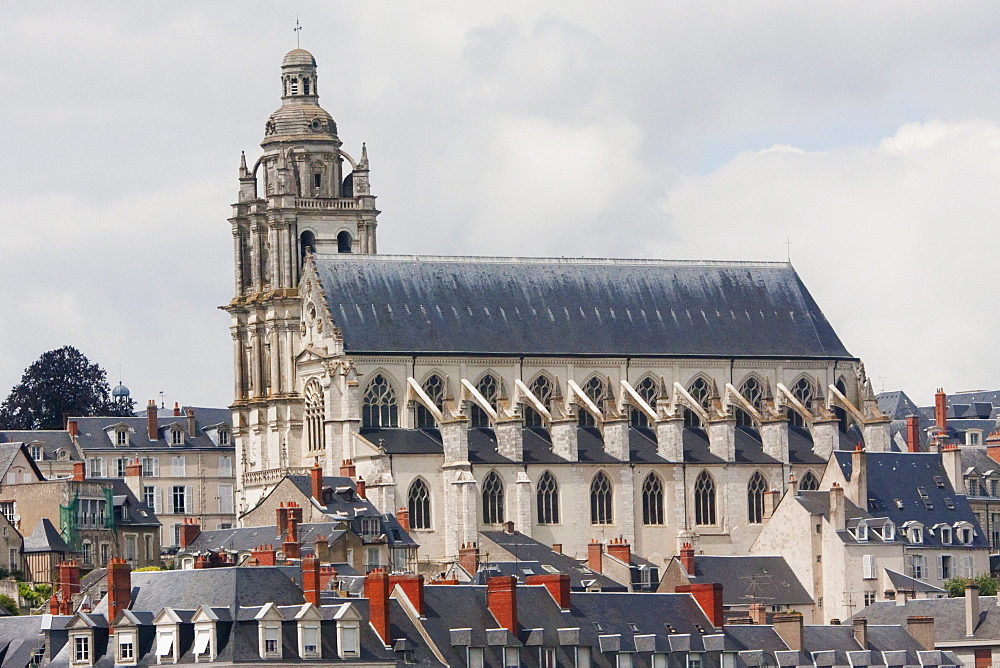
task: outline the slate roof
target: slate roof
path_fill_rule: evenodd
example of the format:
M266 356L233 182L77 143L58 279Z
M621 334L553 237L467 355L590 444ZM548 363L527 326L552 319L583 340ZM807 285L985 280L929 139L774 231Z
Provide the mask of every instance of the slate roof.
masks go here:
M930 594L943 594L947 591L925 582L890 569L885 568L885 571L894 589L898 591L912 591Z
M205 449L220 450L234 450L232 442L228 445L217 446L203 429L223 423L231 427L231 413L225 409L191 407L195 412L196 428L194 438L186 433L187 415L174 416L171 411L168 416L158 416L158 440L152 441L148 438L147 423L145 415L134 417L82 417L70 418L77 422L79 433L77 437L77 443L82 450L113 450L127 452L131 450L146 449L156 449L173 451ZM120 423L127 424L130 429L128 446L116 446L105 429ZM180 424L185 431L184 445L170 445L169 440L168 427L175 423ZM184 407L183 412L189 407Z
M115 526L160 526L160 522L150 507L136 497L128 486L124 479L114 478L94 478L87 481L94 482L111 486L113 491L113 501L115 508ZM127 516L122 516L119 509L126 505L129 509Z
M670 356L816 358L853 359L789 263L776 263L472 257L434 257L336 254L312 256L333 322L342 330L347 353L414 353L520 355Z
M747 605L758 602L770 605L810 605L814 602L782 556L716 556L696 555L695 560L695 574L687 576L692 583L722 583L724 604L728 606Z
M32 533L23 540L23 551L26 553L43 552L55 552L68 553L72 551L61 536L59 532L48 518L43 517L36 525Z
M271 544L277 546L284 541L287 531L278 532L275 525L257 527L244 527L228 529L204 530L192 541L184 551L193 553L206 550L217 551L222 550L240 552L250 551L263 544ZM346 532L336 529L337 523L300 523L297 528L299 542L304 546L312 546L320 535L327 537L331 545Z
M21 668L30 664L33 655L44 647L44 636L42 632L43 617L39 615L26 615L22 616L5 616L0 624L0 655L4 668L9 666Z
M579 561L567 555L554 552L550 546L516 531L512 533L501 531L483 531L481 534L504 549L517 562L532 562L553 567L560 573L568 574L571 579L571 589L582 590L588 587L598 587L606 591L625 591L627 583L620 583L602 574L592 571ZM498 555L482 554L483 567L494 567L502 571L512 570L503 574L518 575L519 582L523 582L525 573L516 573L517 569L507 569L501 564L509 560L504 556Z
M977 527L973 543L969 545L950 544L949 549L988 548L988 542L964 494L957 494L952 487L941 461L941 455L936 453L924 453L868 452L866 456L868 503L867 512L874 516L889 518L900 528L909 520L922 522L928 529L939 523L953 524L959 521L967 521ZM846 479L850 480L852 473L852 453L837 451L834 456ZM940 547L940 535L936 532L925 531L923 546ZM897 504L897 500L903 505L901 509Z
M965 597L946 598L909 599L903 606L894 601L878 602L859 611L854 618L865 617L870 624L905 625L907 616L929 616L934 618L934 633L936 642L968 642L974 640L966 637L965 616ZM1000 646L1000 606L995 596L979 596L979 620L975 628L974 637L978 644L984 642Z
M43 460L58 460L58 451L63 450L67 455L65 461L80 461L80 455L67 430L1 430L0 435L0 443L14 443L37 444L41 445L43 453Z
M0 479L4 478L19 452L24 448L25 456L31 468L35 474L38 480L45 480L45 477L38 468L25 446L20 442L14 443L0 443Z

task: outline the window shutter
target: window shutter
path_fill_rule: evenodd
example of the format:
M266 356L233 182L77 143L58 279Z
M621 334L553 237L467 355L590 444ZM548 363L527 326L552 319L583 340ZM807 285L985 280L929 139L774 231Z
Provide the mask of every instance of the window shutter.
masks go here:
M154 514L162 514L162 489L156 486L154 496Z
M876 576L876 572L875 555L865 554L863 557L863 579L874 579Z
M190 514L194 513L193 492L193 487L189 486L185 486L185 513Z

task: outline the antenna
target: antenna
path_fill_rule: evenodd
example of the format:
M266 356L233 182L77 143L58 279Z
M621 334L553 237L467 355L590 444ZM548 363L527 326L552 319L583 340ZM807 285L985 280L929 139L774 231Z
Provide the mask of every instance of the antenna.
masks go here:
M161 409L165 409L165 403L164 398L165 394L164 391L160 391L159 393L161 400Z
M790 263L790 251L791 243L790 238L786 237L786 243L785 241L786 249L786 257L788 262Z
M296 26L293 30L296 34L297 48L300 48L300 33L302 28L299 22L299 19L297 15L296 20Z

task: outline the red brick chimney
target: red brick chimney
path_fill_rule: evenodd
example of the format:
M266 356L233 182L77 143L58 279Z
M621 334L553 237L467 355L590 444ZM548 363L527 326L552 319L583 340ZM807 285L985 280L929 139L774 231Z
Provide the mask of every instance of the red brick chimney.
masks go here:
M389 576L383 569L376 569L366 576L364 584L364 593L369 602L370 618L371 625L386 646L391 643L390 634L389 601Z
M135 459L128 462L126 466L126 478L141 477L142 473L142 467L139 459Z
M396 518L401 527L404 531L409 532L410 530L409 516L409 512L408 508L403 507L398 509L396 514Z
M300 545L297 534L297 529L298 523L294 514L289 513L287 524L287 528L286 539L282 546L283 555L285 559L296 559L301 556Z
M155 442L158 438L158 428L157 409L155 401L149 399L146 410L147 430L147 435L149 440Z
M620 538L610 540L607 547L607 553L626 564L630 564L631 560L630 545L625 539Z
M191 407L186 410L186 424L187 434L189 438L194 438L196 435L197 424L194 411Z
M593 572L602 573L603 545L599 542L592 539L588 546L588 556L587 565Z
M311 491L312 498L322 505L323 500L322 496L323 482L322 468L318 465L318 457L310 469Z
M415 574L398 574L390 576L389 583L391 591L397 584L402 590L406 597L417 611L418 616L425 617L424 592L424 576Z
M363 478L359 477L356 482L356 490L357 494L360 499L367 499L366 492L366 483Z
M81 462L73 462L73 481L84 481L86 477L86 468L84 462L80 461Z
M459 564L465 571L471 575L475 574L478 570L480 561L480 555L478 545L474 542L462 544L459 550Z
M285 504L285 502L280 502L278 507L275 509L276 515L276 527L277 535L279 536L284 533L287 528L288 520L288 509Z
M261 545L251 551L251 558L256 561L257 566L276 566L276 556L275 551L272 545L268 544L269 545Z
M301 569L303 596L307 602L311 603L315 606L320 606L320 594L321 590L319 566L318 560L312 556L305 556L301 562Z
M516 594L516 578L512 576L500 576L490 578L487 583L487 606L499 625L515 635L518 633L518 624Z
M185 549L195 540L200 533L201 529L197 519L191 518L184 518L180 528L180 548Z
M75 439L79 435L79 431L78 422L75 420L69 420L67 423L67 430L70 436Z
M181 416L181 410L178 402L175 402L173 409L173 416L177 417Z
M531 575L526 577L525 582L528 585L544 585L552 597L562 610L568 610L570 607L570 594L571 579L569 575L560 573L561 574L549 574Z
M320 583L320 590L325 592L329 587L329 582L337 577L337 570L331 565L326 566L321 566L319 571Z
M69 600L73 596L80 593L81 589L80 580L80 568L77 561L61 561L58 566L59 578L58 583L59 591L62 596L63 600Z
M356 475L356 468L354 464L352 459L346 459L342 461L339 473L340 477L345 477L353 479Z
M691 545L691 543L684 543L681 547L680 561L685 573L689 575L694 575L694 549Z
M286 506L289 518L294 518L297 524L301 524L303 521L303 508L294 501L289 501Z
M560 543L553 543L551 547L552 551L557 554L562 554L563 552L563 545Z
M915 415L911 415L906 417L906 439L909 452L921 452L919 417Z
M60 596L60 592L58 590L50 596L49 605L49 614L56 615L60 614L61 604Z
M947 425L947 396L943 390L943 388L938 388L935 398L935 416L936 426L940 429L946 429Z
M123 559L114 558L107 564L108 610L109 634L113 634L114 630L112 623L121 611L128 608L131 602L131 566Z
M1000 430L994 430L987 436L985 440L987 455L995 461L1000 462Z
M690 593L695 599L714 627L721 629L724 624L723 601L723 585L719 583L679 585L674 589L678 593Z
M765 604L755 603L750 605L750 617L755 625L767 625L767 613Z

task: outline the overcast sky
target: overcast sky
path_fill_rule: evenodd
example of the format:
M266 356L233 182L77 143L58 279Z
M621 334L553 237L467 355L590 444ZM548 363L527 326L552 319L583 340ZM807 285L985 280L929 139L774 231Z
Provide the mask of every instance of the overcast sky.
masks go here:
M265 120L279 105L279 61L295 44L296 13L302 22L301 41L318 60L321 105L334 116L349 154L367 142L379 208L379 251L387 253L532 255L784 260L789 246L793 264L850 351L864 360L877 389L902 389L925 404L939 384L950 391L1000 388L1000 312L996 288L1000 256L1000 3L991 2L742 2L722 3L504 2L240 2L105 3L6 3L0 12L0 397L43 351L71 343L129 385L140 406L163 391L167 403L226 406L233 396L228 316L216 308L233 297L230 217L241 149L256 160Z

